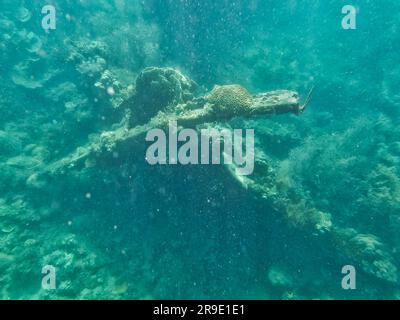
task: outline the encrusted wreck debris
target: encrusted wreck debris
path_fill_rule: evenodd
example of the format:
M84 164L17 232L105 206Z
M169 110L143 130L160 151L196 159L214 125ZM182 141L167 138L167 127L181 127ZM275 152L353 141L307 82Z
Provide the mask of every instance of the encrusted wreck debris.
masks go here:
M196 84L191 80L174 69L147 68L138 76L135 94L123 103L122 107L129 111L129 116L114 129L100 134L85 145L77 149L69 155L43 168L38 179L55 179L61 176L105 163L112 165L112 159L117 157L119 163L125 159L131 159L132 151L143 145L146 132L154 128L167 128L169 121L177 121L179 125L192 128L209 123L223 123L237 117L247 118L269 116L288 113L301 114L310 101L311 92L304 105L300 105L299 96L296 92L283 90L268 92L252 95L240 85L217 86L207 95L195 97ZM285 217L288 223L318 237L326 239L350 261L357 261L365 272L378 278L392 283L397 282L397 269L384 245L375 236L359 234L356 230L336 225L331 215L318 209L311 203L290 197L290 191L280 183L267 155L260 150L256 150L255 174L248 176L237 176L233 165L225 166L230 174L237 180L241 187L252 193L258 200L263 201ZM139 151L138 157L143 156Z
M122 121L120 126L116 129L101 133L98 137L84 146L80 147L74 152L46 167L43 173L51 175L64 172L71 168L77 169L84 167L86 161L101 161L101 159L117 153L119 158L126 156L139 144L143 144L145 133L154 128L167 128L170 121L175 121L181 126L194 128L199 125L215 122L224 122L236 117L250 118L260 116L271 116L276 114L293 113L297 114L303 112L303 106L301 106L298 93L291 91L284 90L262 93L252 96L243 88L238 85L216 87L209 95L194 98L195 83L174 69L148 68L139 75L135 94L120 107L129 109L130 115L126 121Z

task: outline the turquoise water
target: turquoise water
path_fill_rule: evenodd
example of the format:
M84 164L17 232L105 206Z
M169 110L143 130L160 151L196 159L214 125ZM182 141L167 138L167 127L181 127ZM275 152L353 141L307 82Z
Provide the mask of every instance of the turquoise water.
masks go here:
M85 0L21 1L1 0L0 9L0 299L399 299L400 236L400 64L400 4L396 1L351 1L355 9L355 29L344 29L342 23L347 15L341 12L347 1L195 0ZM175 112L178 103L189 106L194 97L207 97L215 85L239 84L253 94L281 89L297 91L303 102L311 88L315 87L311 102L301 116L289 113L277 116L213 118L200 124L207 127L255 129L255 168L252 176L238 177L225 165L177 165L151 166L145 159L145 136L125 140L127 132L145 124L160 111ZM161 77L136 87L136 80L147 67L174 68L173 81L179 74L195 82L196 91ZM353 266L350 282L356 289L343 289L343 266ZM55 278L46 277L45 266L53 267ZM123 138L114 144L117 131Z

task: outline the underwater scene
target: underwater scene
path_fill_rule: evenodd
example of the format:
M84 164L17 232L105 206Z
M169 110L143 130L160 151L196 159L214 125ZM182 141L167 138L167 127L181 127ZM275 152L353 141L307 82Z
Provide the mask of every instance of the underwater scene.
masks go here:
M24 0L0 0L0 299L119 299L123 300L184 299L302 300L317 299L400 299L400 2L396 0L371 1L359 0Z

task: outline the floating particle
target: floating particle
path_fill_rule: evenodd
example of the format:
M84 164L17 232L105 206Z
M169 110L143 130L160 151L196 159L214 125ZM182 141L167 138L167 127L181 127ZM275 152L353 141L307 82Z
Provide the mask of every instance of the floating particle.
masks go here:
M111 86L110 85L107 89L107 92L110 96L114 96L115 94L115 89Z

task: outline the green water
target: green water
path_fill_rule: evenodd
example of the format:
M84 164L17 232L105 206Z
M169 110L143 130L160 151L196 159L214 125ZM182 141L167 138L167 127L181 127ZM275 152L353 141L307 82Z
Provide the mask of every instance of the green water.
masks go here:
M400 53L400 5L398 1L351 1L357 11L351 17L341 11L347 1L201 0L84 0L21 1L1 0L0 9L0 299L399 299L400 235ZM102 149L110 132L143 124L163 108L160 102L182 89L153 81L153 90L136 88L136 79L146 67L174 68L197 84L195 93L180 104L205 95L216 85L239 84L253 94L280 89L297 91L303 103L311 87L315 87L311 102L304 113L249 118L213 119L208 127L255 129L255 162L253 175L238 178L226 165L177 165L151 166L145 159L146 139ZM343 266L352 266L355 274L344 282L355 286L355 290L343 288ZM91 155L78 165L71 165L73 157L89 151ZM54 266L55 283L42 272L45 266ZM342 21L356 24L350 29L343 28Z

